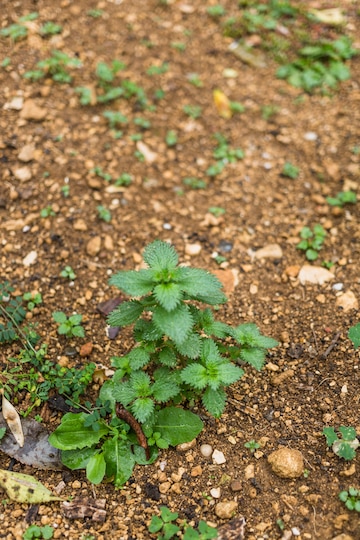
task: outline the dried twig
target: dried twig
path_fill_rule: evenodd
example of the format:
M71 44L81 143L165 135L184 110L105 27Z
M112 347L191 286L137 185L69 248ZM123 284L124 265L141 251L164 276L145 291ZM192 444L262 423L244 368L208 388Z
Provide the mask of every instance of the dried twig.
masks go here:
M140 446L144 448L146 457L148 461L150 458L150 452L147 440L142 430L141 426L130 412L123 407L118 404L116 407L116 413L118 417L126 422L134 431L137 437Z
M340 332L337 332L334 337L327 349L321 354L319 358L323 360L327 358L327 357L335 347L339 338L341 334Z

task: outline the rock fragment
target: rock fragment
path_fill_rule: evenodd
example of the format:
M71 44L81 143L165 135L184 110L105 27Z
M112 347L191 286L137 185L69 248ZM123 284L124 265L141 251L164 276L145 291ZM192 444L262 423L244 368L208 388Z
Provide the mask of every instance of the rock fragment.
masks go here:
M28 144L24 146L23 146L18 155L18 159L23 162L28 162L33 160L34 159L35 147L33 144Z
M37 105L34 100L29 99L24 102L23 107L20 113L20 117L26 120L42 121L47 115L47 110Z
M352 310L353 309L357 310L359 306L358 301L355 295L352 291L349 290L340 296L336 299L336 306L342 308L342 309L345 313Z
M22 182L24 182L28 181L32 178L32 174L30 168L26 166L15 169L13 172L16 179Z
M269 244L254 252L250 252L253 259L259 260L268 258L273 259L281 259L283 255L283 252L281 247L277 244Z
M215 513L218 518L223 519L230 519L233 517L237 510L238 504L236 501L223 501L225 502L220 502L216 504L215 509Z
M307 283L320 285L320 286L329 281L335 278L334 274L325 268L321 267L308 265L304 265L300 270L298 276L299 282L303 285Z
M268 457L268 461L274 473L278 476L282 478L296 478L300 477L303 473L304 469L304 463L303 458L301 452L295 449L281 448L271 453Z
M100 252L101 246L101 237L99 236L95 236L89 240L86 246L86 252L88 256L95 257Z

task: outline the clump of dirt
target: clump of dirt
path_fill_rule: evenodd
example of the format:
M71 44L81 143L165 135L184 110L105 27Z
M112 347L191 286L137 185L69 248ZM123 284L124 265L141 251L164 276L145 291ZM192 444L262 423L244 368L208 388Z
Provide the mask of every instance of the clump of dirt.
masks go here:
M220 527L234 517L245 517L247 540L286 538L282 529L301 539L331 538L343 533L354 539L359 537L359 519L338 500L338 492L357 483L358 457L348 464L328 450L322 431L325 426L354 425L359 435L359 356L346 334L358 320L360 233L358 204L331 208L325 198L347 190L357 191L359 175L360 75L359 56L350 61L352 75L333 95L307 94L274 77L277 65L269 54L262 68L242 62L229 48L232 38L224 37L219 20L206 12L213 3L147 0L138 4L125 1L4 1L0 20L3 29L35 9L39 19L26 22L27 36L20 40L0 38L0 60L10 58L1 69L1 184L0 189L1 277L12 282L19 292L41 291L44 303L33 311L33 319L55 363L70 350L78 355L69 362L85 364L78 354L85 341L94 344L88 360L109 367L111 356L125 354L132 346L129 332L122 329L114 341L108 338L104 319L96 310L98 304L117 294L108 286L108 278L115 271L140 267L143 248L156 237L173 242L184 263L214 271L223 279L229 300L217 313L218 318L233 325L252 321L281 344L269 353L264 371L251 370L230 389L227 409L218 421L200 411L205 426L195 445L182 452L176 449L164 450L154 465L136 468L132 479L119 491L110 483L91 486L82 471L45 473L15 462L13 470L33 475L53 491L63 481L61 496L105 500L106 521L66 517L58 502L34 507L9 502L0 509L3 538L19 538L30 523L54 526L54 538L152 538L147 528L152 515L164 504L194 526L201 519ZM61 85L48 75L38 80L29 80L23 75L49 56L54 49L80 61L81 67L68 67L73 81ZM304 474L295 478L279 478L272 470L266 457L281 447L300 451L304 461ZM127 83L128 94L104 104L95 99L107 92L95 75L99 61L110 65L115 59L125 64L113 80ZM296 247L302 227L321 223L327 234L318 260L310 264ZM58 311L82 313L87 338L68 340L58 335L50 314ZM218 175L209 176L206 170L215 165L216 133L223 134L229 147L243 149L244 158L227 161ZM243 103L245 111L223 119L212 100L214 89L219 89L233 102ZM323 262L330 267L326 278L312 284L299 273L304 264L321 267ZM360 22L351 2L346 2L347 30L355 37ZM226 461L218 465L199 451L203 443L223 453ZM47 427L54 430L62 415L49 407L43 412ZM48 20L61 25L61 33L45 37L38 29ZM286 162L299 168L296 179L282 174ZM90 104L82 106L77 86L89 89ZM17 352L17 346L2 347L3 363ZM77 276L72 281L59 275L69 265ZM229 16L239 9L228 0L221 2ZM254 453L243 445L253 439L261 444ZM230 515L222 512L218 503L232 502ZM28 396L19 395L18 409L26 408ZM1 453L0 466L8 469L11 460ZM110 220L101 219L99 206L111 213ZM105 111L122 114L127 120L114 116L103 117ZM312 2L312 8L328 7L328 3ZM165 142L169 131L174 131L176 140ZM95 397L99 387L95 382L90 391Z

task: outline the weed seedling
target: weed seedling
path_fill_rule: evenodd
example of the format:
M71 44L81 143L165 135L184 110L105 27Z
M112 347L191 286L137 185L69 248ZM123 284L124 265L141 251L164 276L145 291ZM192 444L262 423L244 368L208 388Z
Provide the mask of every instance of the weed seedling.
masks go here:
M159 533L158 538L160 540L169 540L173 538L177 538L179 532L182 531L183 535L182 536L183 540L210 540L215 538L219 535L217 529L207 525L205 521L200 521L197 528L194 528L188 525L186 521L182 521L179 527L174 523L178 518L178 512L171 512L166 506L160 506L160 516L154 515L152 517L151 522L148 528L149 532L153 534Z
M29 311L32 311L34 308L42 303L42 297L41 293L37 292L33 293L31 292L27 292L23 294L23 302L27 302L26 306Z
M343 191L338 193L336 197L327 197L326 200L329 205L332 206L342 207L347 204L356 204L357 200L357 196L355 192L351 191Z
M82 316L83 315L77 314L72 315L68 318L64 312L53 312L52 316L55 322L58 323L58 335L64 335L68 338L75 337L84 337L85 335L84 328L81 326Z
M279 107L274 105L265 105L261 107L261 115L263 119L267 121L269 120L279 112Z
M28 32L26 25L24 23L35 20L39 17L37 12L31 12L29 14L19 18L17 23L11 25L0 30L0 37L9 37L14 42L15 42L24 38L27 36Z
M64 83L71 83L72 78L68 71L69 68L79 68L83 65L80 60L76 58L72 58L62 51L54 50L51 57L41 61L36 64L37 70L26 72L23 77L33 80L39 80L49 74L55 82Z
M128 118L120 112L118 111L112 111L108 110L103 113L104 118L108 120L110 128L115 128L119 125L127 124L128 122Z
M298 243L296 247L301 250L305 251L306 258L311 261L316 260L322 247L326 237L326 232L320 224L315 224L312 230L308 227L303 227L300 232L300 236L302 240Z
M203 83L197 73L191 73L187 75L187 79L189 82L190 83L196 87L200 88L203 87Z
M360 346L360 322L349 329L348 336L349 338L352 342L355 349L359 348Z
M60 273L60 276L66 278L70 280L74 280L76 279L76 275L71 266L67 265Z
M202 109L200 106L194 105L184 105L183 108L184 113L186 114L190 117L194 119L200 118L202 113Z
M226 210L225 209L221 207L213 206L208 209L209 213L213 214L216 217L220 217L220 216L225 214Z
M5 57L1 62L0 66L2 67L0 68L5 68L9 66L10 66L11 62L11 61L10 57Z
M216 159L216 163L208 168L206 172L208 176L214 177L221 173L225 166L229 163L233 163L244 158L244 153L242 149L238 148L234 148L230 147L226 138L220 133L216 133L213 137L217 140L218 144L213 153L213 157Z
M356 450L360 445L359 441L356 436L356 430L352 427L340 426L338 430L341 436L339 437L335 431L333 427L327 427L323 429L323 433L326 438L327 445L332 448L333 452L340 457L346 460L352 460L356 454Z
M176 131L174 130L169 130L166 135L165 140L166 143L168 147L176 146L178 140Z
M136 117L133 121L134 124L144 130L146 130L150 128L151 126L151 122L148 120L144 118L140 117Z
M165 62L159 66L155 65L151 66L147 69L146 73L151 76L164 74L165 73L169 70L169 64L166 62Z
M207 184L206 181L193 177L187 177L183 179L183 184L189 187L194 190L205 189L207 188Z
M181 52L184 52L186 49L186 44L183 42L182 42L175 41L171 42L171 47Z
M224 15L225 15L226 12L224 7L220 4L217 4L213 6L209 6L206 11L208 15L214 18L218 18Z
M42 218L46 218L55 216L56 214L53 209L51 205L48 206L43 208L40 212L41 219Z
M355 487L351 487L347 490L342 491L339 493L339 497L340 501L344 503L346 508L349 510L354 511L354 510L360 513L360 490L353 488Z
M102 17L102 16L104 13L104 11L100 9L89 9L86 14L91 17L96 18Z
M251 453L253 453L258 449L259 449L261 445L257 441L253 440L250 440L244 444L245 448L249 449Z
M38 539L49 540L53 538L54 528L48 525L42 526L40 526L33 524L28 527L25 531L22 536L23 540L31 540Z
M112 217L110 210L105 207L102 205L98 205L97 208L98 215L99 219L100 219L108 223L111 221Z
M289 162L286 162L283 167L282 174L284 176L289 178L294 179L298 178L299 172L299 168Z
M118 177L115 181L115 185L118 186L129 186L131 183L133 179L132 175L131 175L128 173L122 173L120 177Z
M47 21L41 26L40 31L41 35L45 36L58 34L62 32L62 26L52 21Z

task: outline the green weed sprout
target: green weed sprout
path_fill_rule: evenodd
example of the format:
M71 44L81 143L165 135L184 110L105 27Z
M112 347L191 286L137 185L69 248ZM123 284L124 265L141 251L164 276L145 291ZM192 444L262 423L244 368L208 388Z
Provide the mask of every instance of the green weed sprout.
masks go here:
M326 438L327 445L332 448L333 452L340 457L346 460L352 460L356 454L356 450L360 445L359 441L356 436L356 430L352 427L340 426L338 430L341 434L340 438L335 431L333 427L327 427L323 429L323 433Z
M253 453L261 446L258 442L254 440L250 440L244 444L245 448L249 449L251 453Z
M64 312L57 311L59 312L53 312L52 316L55 322L58 323L58 335L64 335L69 338L74 337L84 337L85 335L84 329L81 325L82 315L78 314L75 314L69 317L68 318Z
M67 265L60 273L60 276L66 278L67 278L70 280L74 280L76 279L76 275L71 266Z
M349 339L351 340L353 344L355 349L358 349L356 348L360 347L360 322L349 329L348 334Z
M168 147L171 147L176 146L178 138L175 130L169 130L166 135L165 140L166 143Z
M183 521L179 526L174 523L172 523L178 519L178 512L171 512L166 506L160 506L160 516L154 515L152 517L151 522L148 528L149 532L153 534L159 533L158 540L169 540L173 538L178 538L177 534L181 531L184 532L182 536L183 540L210 540L218 537L218 533L217 529L208 525L201 519L196 529L188 525L186 521Z
M350 190L348 191L344 191L340 192L335 196L337 197L327 197L326 200L329 205L332 206L342 207L347 204L356 204L357 200L357 196L355 192L354 192Z
M360 512L360 490L357 489L351 486L348 490L344 490L339 493L339 498L345 505L345 506L348 510Z
M312 230L308 227L303 227L300 232L300 236L301 240L296 247L301 250L305 251L306 258L311 261L316 260L322 247L325 240L327 234L323 227L319 224L315 224Z
M98 215L99 219L100 219L108 223L111 221L112 217L110 210L106 208L106 207L102 205L98 205L97 208Z
M54 530L54 528L48 525L43 526L39 526L35 524L33 524L28 527L25 531L22 536L23 540L31 540L38 539L49 540L53 538Z
M298 177L299 173L299 168L289 162L286 162L284 165L282 172L282 175L289 178L294 179L295 179Z

